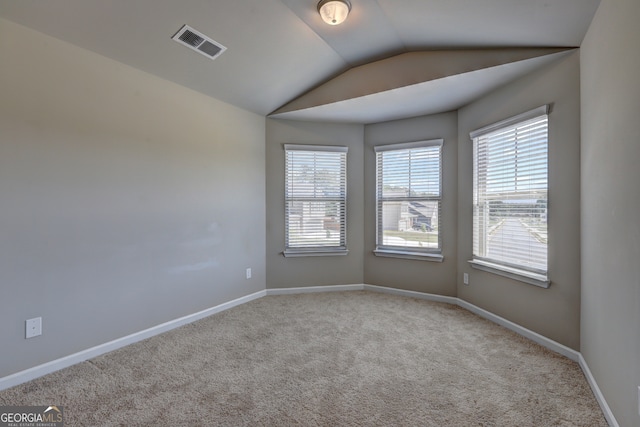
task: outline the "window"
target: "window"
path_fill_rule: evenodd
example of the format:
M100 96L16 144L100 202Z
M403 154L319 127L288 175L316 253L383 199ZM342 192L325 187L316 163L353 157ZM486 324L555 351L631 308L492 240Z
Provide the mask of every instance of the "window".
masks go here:
M442 261L441 251L442 239L440 229L441 207L441 155L443 140L435 140L380 146L375 147L377 168L377 240L376 255Z
M285 256L338 255L346 255L346 165L347 147L296 145L285 144L286 163L285 180Z
M473 255L472 266L548 288L547 268L548 166L548 105L537 109L472 132L474 176L473 209Z

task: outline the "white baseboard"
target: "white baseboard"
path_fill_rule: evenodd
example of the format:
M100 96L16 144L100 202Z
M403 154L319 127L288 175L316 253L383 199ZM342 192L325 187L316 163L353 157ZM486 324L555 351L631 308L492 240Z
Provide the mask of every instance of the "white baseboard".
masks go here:
M456 297L445 296L427 293L380 286L363 284L364 285L339 285L304 287L269 289L266 290L267 295L288 295L306 293L341 291L366 290L374 292L384 293L433 301L447 303L460 306L484 318L509 329L531 340L576 362L578 362L579 353L572 349L499 316Z
M364 290L402 296L415 298L438 302L448 303L455 305L457 304L458 298L414 291L405 290L394 288L385 287L374 285L364 285Z
M561 354L578 363L578 352L528 329L465 301L456 297L445 296L427 293L373 285L361 284L363 285L339 285L269 289L265 290L267 295L287 295L307 293L342 291L365 290L396 295L452 304L457 305L470 311L484 318L509 329L551 350Z
M550 350L558 353L579 364L610 427L620 427L616 419L581 353L528 329L459 298L443 296L438 295L371 285L364 285L364 290L417 298L428 300L448 303L462 307L492 322L502 326L541 345Z
M539 344L548 349L558 353L568 358L573 361L578 362L579 356L580 353L572 349L546 337L517 324L465 301L461 299L457 298L458 302L457 305L470 311L473 313L493 322L521 335Z
M176 319L161 324L103 344L81 351L77 353L18 372L2 378L0 378L0 390L6 389L59 370L87 360L151 337L226 310L231 308L265 296L267 291L263 290L210 308L199 312Z
M610 427L620 427L603 395L593 375L590 370L586 361L580 352L579 357L579 364L594 394L597 401L600 406L607 421Z
M330 292L350 291L354 291L363 290L366 285L358 284L354 284L350 285L336 285L318 286L306 287L286 288L282 288L266 289L266 295L288 295L309 293Z
M446 303L457 305L470 311L473 313L515 332L531 340L578 363L580 353L555 341L541 335L499 316L456 297L443 296L439 295L371 285L364 285L364 290L366 290L416 298Z
M428 300L448 303L460 306L492 322L502 326L541 345L550 350L558 353L579 364L610 427L620 427L616 419L581 353L508 320L483 309L457 297L450 297L431 294L370 285L364 285L364 290L418 298Z
M362 284L352 285L339 285L270 289L263 290L216 306L196 313L179 318L74 354L13 374L0 379L0 390L6 389L123 347L234 307L268 295L288 295L306 293L328 292L365 290L452 304L457 305L529 339L578 363L582 370L600 406L607 421L611 427L620 427L596 382L582 354L561 344L459 298L379 286Z

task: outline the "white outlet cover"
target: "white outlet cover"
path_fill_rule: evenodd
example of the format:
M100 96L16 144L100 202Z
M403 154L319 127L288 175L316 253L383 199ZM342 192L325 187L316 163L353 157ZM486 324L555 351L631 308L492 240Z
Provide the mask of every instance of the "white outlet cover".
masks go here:
M251 279L252 275L252 273L251 268L247 268L246 271L246 277L247 279Z
M468 273L463 273L463 283L466 285L470 284L469 283L469 277Z
M36 318L26 320L26 338L30 338L42 335L42 320L41 316Z

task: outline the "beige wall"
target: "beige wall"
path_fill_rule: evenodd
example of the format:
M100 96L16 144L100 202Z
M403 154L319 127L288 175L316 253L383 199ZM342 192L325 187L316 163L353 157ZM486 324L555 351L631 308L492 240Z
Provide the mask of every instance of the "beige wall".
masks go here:
M364 184L365 196L365 208L364 279L367 284L452 296L456 295L457 217L457 113L447 113L369 125L365 127L364 155L365 165ZM442 180L443 192L441 225L442 231L444 261L442 263L426 261L378 257L373 254L376 244L376 163L374 147L378 145L436 139L444 138L443 151Z
M640 418L638 405L640 380L640 192L640 142L638 134L638 120L640 116L640 31L638 25L640 18L640 3L636 0L603 0L584 41L581 52L582 113L582 306L581 351L621 427L640 426Z
M328 123L320 123L267 119L266 130L266 213L267 231L266 238L267 288L280 288L363 283L363 153L363 125ZM284 186L284 173L285 167L284 144L333 145L348 147L347 162L347 245L349 253L345 256L303 257L285 258L282 254L285 245Z
M265 288L264 231L264 165L265 119L12 23L0 19L0 194L3 202L0 217L0 377L53 360ZM26 318L43 316L43 336L24 340ZM245 267L253 267L253 279L245 280Z
M461 298L576 350L579 350L580 306L580 117L579 53L574 51L540 70L505 86L460 110L458 120L459 139L458 156L458 266L457 295ZM544 289L483 271L472 269L468 263L472 256L472 145L469 135L470 131L543 105L551 104L549 124L549 275L552 282L550 288ZM466 287L461 280L464 272L469 273L470 285Z

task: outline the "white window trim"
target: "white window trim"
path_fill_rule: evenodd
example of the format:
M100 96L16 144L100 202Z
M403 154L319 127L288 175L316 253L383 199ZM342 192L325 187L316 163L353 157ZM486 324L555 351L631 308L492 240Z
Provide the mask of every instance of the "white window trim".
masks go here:
M549 105L544 105L523 113L506 119L501 121L470 132L470 136L471 140L499 129L503 128L540 116L549 114Z
M529 284L544 288L549 288L551 283L548 277L542 274L538 274L515 268L511 268L478 259L468 261L472 268L488 272L505 277L509 278Z
M287 151L293 150L298 151L313 151L336 152L341 152L348 153L348 147L343 146L321 145L315 145L293 144L284 144L284 150Z
M383 249L378 248L374 250L374 255L381 257L397 258L417 260L425 261L438 262L444 262L444 257L441 253L431 252L433 253L421 252L413 252L409 250L405 251L401 250Z
M488 272L532 285L547 289L551 283L548 268L546 274L540 274L530 271L491 262L477 258L468 261L472 268ZM500 121L470 132L470 138L472 142L477 138L497 130L544 115L549 115L550 109L550 105L547 104L533 109L518 115ZM546 191L549 192L549 186Z
M313 247L291 248L287 248L281 253L285 257L313 257L336 256L344 256L348 254L347 243L347 216L345 211L344 238L344 246L334 247ZM348 147L343 146L323 145L291 144L283 144L284 151L306 151L325 152L348 153ZM347 178L345 175L345 210L347 201ZM285 218L285 233L287 226ZM287 160L285 158L285 165Z
M411 248L405 248L379 245L379 214L378 185L379 181L377 161L377 156L376 159L376 247L373 252L375 256L384 257L405 259L438 262L444 262L444 257L442 254L442 234L439 226L439 246L437 250L423 251L417 251ZM444 139L427 140L375 146L374 151L376 154L382 152L436 146L443 147L444 143ZM442 152L441 150L440 167L440 196L439 203L442 208ZM438 219L441 225L441 214Z
M349 251L345 248L327 249L312 249L308 248L302 249L291 249L291 248L282 252L283 256L288 257L313 257L336 256L343 256L347 255Z
M434 139L432 140L418 141L405 143L391 144L375 146L374 149L375 152L393 151L406 149L419 148L434 146L438 146L442 147L444 143L444 139Z

